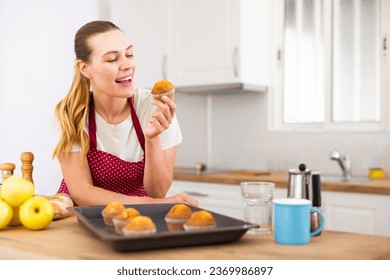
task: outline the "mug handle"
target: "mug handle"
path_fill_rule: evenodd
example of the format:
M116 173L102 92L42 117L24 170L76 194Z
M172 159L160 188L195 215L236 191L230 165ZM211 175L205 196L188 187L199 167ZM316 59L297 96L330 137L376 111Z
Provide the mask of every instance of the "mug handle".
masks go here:
M316 208L312 207L311 210L311 211L316 212L320 215L321 219L321 221L320 225L318 229L311 233L310 232L310 236L313 236L318 234L322 231L324 226L325 218L321 210L320 210Z

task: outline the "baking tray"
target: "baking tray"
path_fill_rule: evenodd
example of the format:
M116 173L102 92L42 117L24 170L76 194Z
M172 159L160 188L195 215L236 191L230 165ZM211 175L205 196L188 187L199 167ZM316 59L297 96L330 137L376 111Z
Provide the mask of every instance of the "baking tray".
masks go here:
M132 251L152 249L176 247L227 243L239 240L248 229L258 227L258 225L252 224L207 210L214 215L216 223L216 228L193 232L181 231L169 231L165 220L165 216L174 204L138 204L136 205L124 205L127 207L132 207L138 210L141 215L148 216L153 220L157 228L156 233L142 236L127 237L116 234L114 227L109 227L104 224L101 212L104 206L96 206L84 207L80 206L67 209L76 216L79 222L114 249L118 251ZM201 208L190 206L193 211L198 211L203 209Z

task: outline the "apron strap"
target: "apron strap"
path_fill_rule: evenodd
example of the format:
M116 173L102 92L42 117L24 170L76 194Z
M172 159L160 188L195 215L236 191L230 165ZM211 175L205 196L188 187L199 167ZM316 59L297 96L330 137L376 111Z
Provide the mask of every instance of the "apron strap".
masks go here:
M128 99L130 104L131 110L131 116L136 133L141 146L145 154L145 140L139 120L136 114L136 112L132 103L132 97L129 97Z
M96 125L95 116L94 105L93 96L91 93L90 97L89 116L89 131L90 145L90 149L96 150L97 149L96 132Z
M90 98L89 121L89 127L90 149L97 149L96 132L96 126L95 115L93 98L92 94ZM145 140L139 120L136 114L136 112L132 103L132 97L129 97L128 100L130 105L131 111L131 116L132 120L137 136L137 137L144 152L145 154Z

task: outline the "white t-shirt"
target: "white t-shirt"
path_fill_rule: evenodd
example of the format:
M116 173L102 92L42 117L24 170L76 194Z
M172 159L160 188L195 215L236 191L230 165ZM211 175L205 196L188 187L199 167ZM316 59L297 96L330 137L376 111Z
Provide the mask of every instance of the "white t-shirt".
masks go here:
M137 136L130 114L127 119L117 125L109 124L95 111L97 149L114 155L125 161L132 162L136 162L141 160L143 155L143 151ZM134 107L143 131L145 130L148 122L156 107L150 104L152 98L150 90L142 89L135 87L134 98ZM175 115L168 129L159 135L160 139L161 149L165 150L175 146L181 143L183 138L177 119ZM73 145L71 152L78 152L82 150L79 145ZM85 128L85 129L88 134L88 123Z

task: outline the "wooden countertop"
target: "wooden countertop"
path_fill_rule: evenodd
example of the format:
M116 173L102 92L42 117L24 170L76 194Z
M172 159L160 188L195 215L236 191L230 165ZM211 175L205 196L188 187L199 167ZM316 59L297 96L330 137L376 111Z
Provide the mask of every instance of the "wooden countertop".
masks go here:
M304 259L345 259L354 260L361 259L365 260L372 259L390 259L390 238L376 236L329 231L324 231L321 235L312 238L310 244L301 246L289 246L276 244L272 234L255 236L246 234L237 242L226 244L153 250L133 252L117 252L112 249L78 222L75 216L52 222L44 231L31 231L22 226L10 227L0 230L0 259L106 259L136 259L140 260L147 259L159 260L172 259L194 259L198 260L205 259L260 259L275 260L280 259L284 260L293 259L299 260Z
M288 172L267 172L252 170L238 170L236 171L230 171L218 173L206 174L196 174L195 172L192 174L186 174L182 172L174 172L174 180L215 183L240 185L239 184L244 181L265 181L274 182L278 188L287 188L288 180ZM383 179L372 180L366 183L338 182L322 182L321 186L323 191L349 192L371 194L390 195L390 178Z

